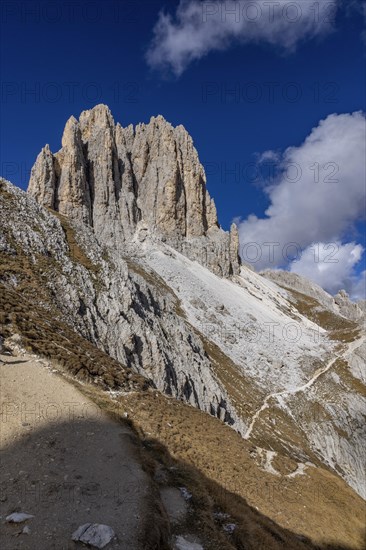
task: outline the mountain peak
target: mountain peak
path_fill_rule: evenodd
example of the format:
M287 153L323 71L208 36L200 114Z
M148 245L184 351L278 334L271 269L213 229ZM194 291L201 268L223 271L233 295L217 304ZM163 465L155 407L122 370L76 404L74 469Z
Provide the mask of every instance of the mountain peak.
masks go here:
M41 151L32 170L28 191L43 205L53 209L70 218L92 226L99 241L119 247L138 237L138 229L142 226L146 227L151 237L163 240L189 257L198 261L219 275L228 276L239 271L238 242L236 227L228 233L221 229L218 223L215 205L206 188L206 176L191 137L182 125L174 127L161 115L151 118L149 123L125 128L115 123L110 110L106 105L101 104L82 112L78 120L73 116L67 121L63 135L61 150L54 154L47 147Z
M80 129L79 124L77 120L73 115L68 120L65 126L62 138L62 147L65 148L72 146L76 139L78 139L80 133Z
M82 127L89 126L101 127L105 127L114 128L115 124L113 116L108 106L103 104L99 104L92 108L93 109L83 111L80 116L80 124Z

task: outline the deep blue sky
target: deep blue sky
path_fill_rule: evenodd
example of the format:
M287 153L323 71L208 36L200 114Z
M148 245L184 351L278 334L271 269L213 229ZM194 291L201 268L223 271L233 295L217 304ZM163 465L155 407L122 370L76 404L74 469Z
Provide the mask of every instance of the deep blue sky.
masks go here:
M187 69L181 77L165 79L158 73L151 73L143 58L159 11L164 5L161 0L137 1L50 1L2 1L1 118L1 172L17 185L26 188L30 168L42 146L48 142L55 153L59 149L63 127L68 117L101 102L109 105L116 119L124 125L148 121L152 115L161 114L173 124L183 124L192 135L201 159L207 170L209 191L215 199L221 223L226 229L235 215L244 217L253 212L261 217L267 205L265 196L251 181L250 171L245 168L255 161L254 153L300 144L319 120L331 113L349 112L364 108L365 84L363 64L365 60L361 41L362 19L359 14L337 16L336 32L320 40L310 40L299 46L295 54L285 55L266 45L237 46L220 53L213 53ZM290 103L283 97L289 82L295 82L303 97ZM234 102L224 91L238 85L243 95ZM234 164L242 170L238 180L232 175L222 175L226 168L233 168ZM263 96L255 102L247 98L255 89L247 84L254 82L257 92ZM267 82L277 82L273 100L269 96ZM172 11L178 1L166 4ZM357 240L363 243L362 230ZM207 85L212 95L206 96ZM74 14L70 10L70 4L74 4Z

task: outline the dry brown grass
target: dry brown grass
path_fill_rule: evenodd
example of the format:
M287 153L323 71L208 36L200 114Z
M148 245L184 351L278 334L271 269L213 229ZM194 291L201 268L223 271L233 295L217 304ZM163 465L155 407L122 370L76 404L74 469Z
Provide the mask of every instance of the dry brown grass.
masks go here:
M346 319L327 310L315 299L292 289L284 287L295 299L294 305L300 313L328 331L330 338L343 342L352 342L360 336L360 328L357 323Z
M27 351L35 353L42 357L55 361L64 371L81 380L95 383L105 388L118 389L124 388L128 389L137 388L143 391L149 384L146 379L136 374L113 359L76 333L65 323L58 319L53 312L31 303L16 291L8 288L0 283L0 335L6 338L14 334L19 334L23 345Z
M79 245L76 236L75 231L70 224L67 218L58 212L49 209L50 212L58 218L64 231L67 242L69 247L70 253L70 258L76 263L78 263L84 267L90 272L95 275L98 275L99 271L99 267L94 264L87 256Z
M360 379L354 377L350 369L348 362L339 358L334 365L333 370L341 379L343 384L347 385L349 388L360 396L366 397L366 388Z
M193 495L192 511L187 524L175 532L195 532L204 542L204 547L217 550L237 548L251 550L265 549L348 548L363 549L363 538L364 502L342 480L325 469L311 467L305 475L291 479L284 475L276 476L261 470L253 456L253 447L232 430L216 419L205 414L200 411L152 390L144 393L135 393L121 397L113 401L105 394L93 388L83 387L84 391L117 418L121 419L126 411L143 447L143 461L152 475L158 463L169 472L168 484L176 486L186 486ZM237 528L232 536L224 534L221 521L215 521L213 511L228 513L231 518L225 521L235 523ZM295 464L285 459L283 474L294 470ZM277 459L277 465L281 466L281 455ZM304 537L303 541L293 533Z
M246 420L250 419L263 401L265 394L258 387L242 374L240 367L237 365L226 355L222 351L218 346L193 327L190 328L197 334L203 343L205 351L210 359L214 375L226 390L229 397L240 417Z

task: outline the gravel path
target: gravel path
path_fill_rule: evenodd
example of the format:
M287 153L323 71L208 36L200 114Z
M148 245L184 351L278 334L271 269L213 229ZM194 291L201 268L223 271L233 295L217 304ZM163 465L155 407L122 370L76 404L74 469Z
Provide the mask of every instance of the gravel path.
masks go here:
M32 357L12 357L0 355L1 390L0 394L1 410L0 432L2 453L1 458L0 537L2 550L42 550L70 550L84 547L79 543L71 542L72 533L81 525L89 522L110 525L118 536L105 547L106 549L139 549L139 537L144 530L144 512L149 490L149 480L142 470L136 456L130 429L115 422L81 394L74 386ZM5 522L6 515L16 511L32 514L33 518L21 524L10 524Z

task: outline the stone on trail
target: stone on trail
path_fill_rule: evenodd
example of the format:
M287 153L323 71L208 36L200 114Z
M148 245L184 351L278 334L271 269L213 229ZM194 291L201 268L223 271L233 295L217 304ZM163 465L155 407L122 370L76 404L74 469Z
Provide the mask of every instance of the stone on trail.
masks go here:
M105 547L114 537L115 533L112 528L106 525L93 523L86 523L79 527L72 535L72 540L76 542L79 541L89 545L100 549Z
M29 519L33 518L35 516L26 513L14 512L6 517L5 521L9 523L21 523L28 520Z
M204 550L202 545L196 542L191 542L186 538L182 536L177 536L176 539L174 548L177 550Z

